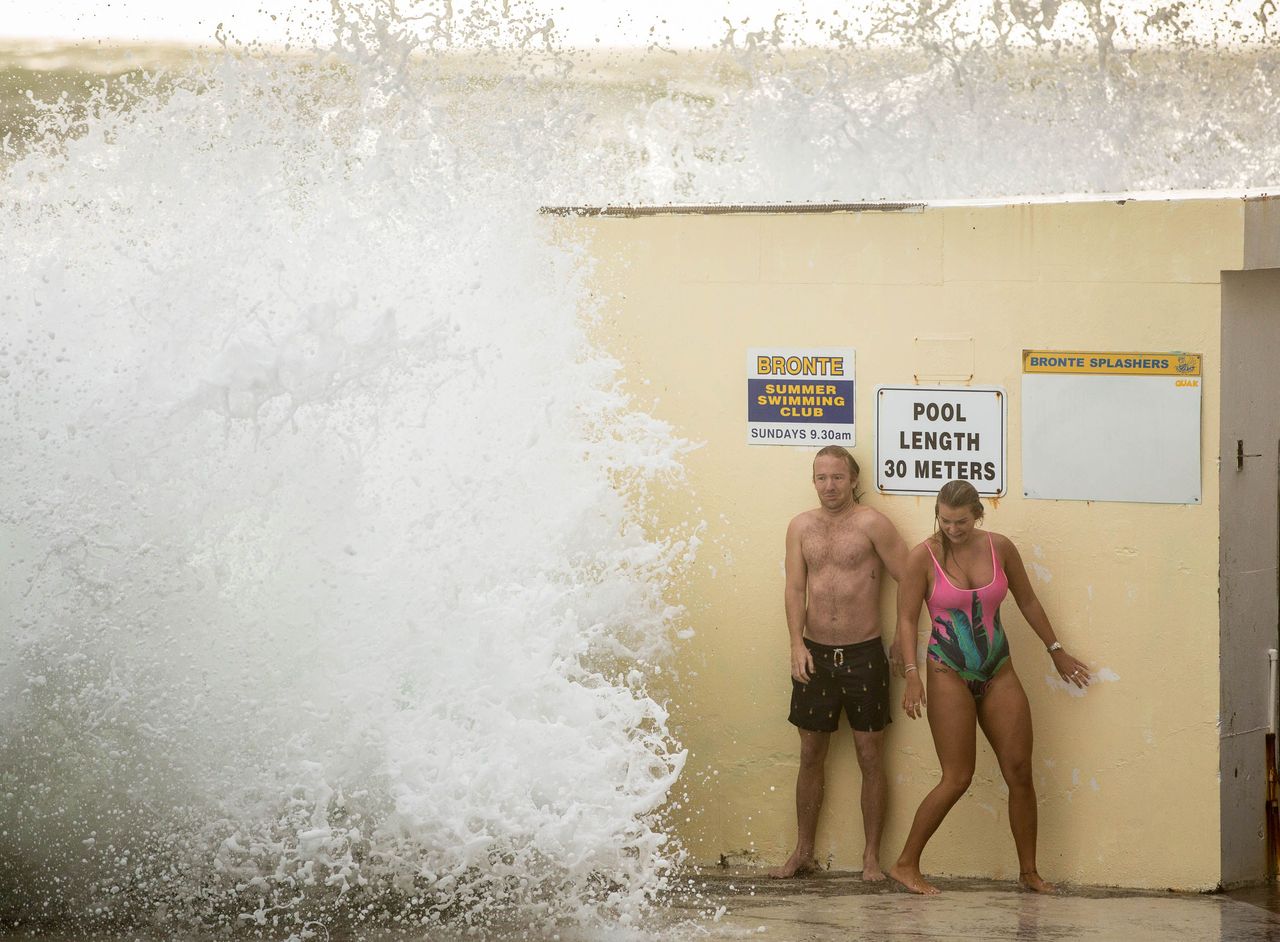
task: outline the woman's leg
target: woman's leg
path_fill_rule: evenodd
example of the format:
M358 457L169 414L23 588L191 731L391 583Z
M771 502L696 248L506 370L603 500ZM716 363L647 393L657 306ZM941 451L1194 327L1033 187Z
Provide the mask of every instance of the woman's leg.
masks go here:
M905 845L897 862L889 868L889 874L910 891L923 894L937 894L937 888L925 881L920 870L920 858L926 844L949 811L970 786L975 764L976 707L966 684L953 672L930 662L928 666L927 695L927 716L942 771L942 779L924 798L917 811Z
M978 705L978 719L987 738L992 746L1009 790L1009 820L1019 860L1019 881L1025 886L1038 892L1055 892L1055 887L1042 879L1037 871L1036 859L1037 841L1037 803L1032 776L1032 753L1033 735L1029 702L1010 661L992 679Z

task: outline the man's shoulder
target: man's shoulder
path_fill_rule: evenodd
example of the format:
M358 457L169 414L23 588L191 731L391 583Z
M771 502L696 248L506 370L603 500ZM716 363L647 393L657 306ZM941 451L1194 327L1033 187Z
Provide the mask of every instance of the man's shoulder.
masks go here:
M821 508L814 508L796 514L789 523L789 530L801 529L805 529L812 525L818 517L821 512Z
M878 510L864 505L859 504L854 507L849 517L849 525L871 533L883 531L887 527L893 527L888 517Z
M853 509L855 519L862 523L872 523L887 522L888 518L881 512L869 506L861 504L855 504Z

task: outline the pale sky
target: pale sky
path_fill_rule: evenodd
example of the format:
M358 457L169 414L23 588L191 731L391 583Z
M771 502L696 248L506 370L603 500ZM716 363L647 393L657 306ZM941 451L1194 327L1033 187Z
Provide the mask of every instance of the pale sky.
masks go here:
M175 40L192 43L212 43L220 23L239 40L279 44L290 38L329 41L330 0L0 0L0 38L51 38L65 40L111 39L129 41ZM683 47L712 45L725 35L726 18L739 28L745 19L750 30L769 26L778 10L850 20L856 25L870 8L880 7L882 0L660 0L523 0L524 4L546 11L555 21L559 43L570 46L647 46L656 38L664 45ZM1193 0L1188 4L1208 39L1213 27L1236 19L1256 29L1253 15L1260 7L1259 0ZM1143 0L1135 3L1116 0L1109 7L1137 17L1145 7L1173 7L1171 0ZM444 0L386 0L405 13L443 8ZM1068 0L1061 5L1065 18L1081 14L1083 4ZM988 8L992 0L961 0L958 10ZM789 37L820 43L821 30ZM456 13L481 0L452 0ZM311 31L299 31L299 23ZM521 0L509 0L516 7Z
M323 30L329 21L329 0L54 0L0 0L0 38L115 39L120 40L212 42L219 23L225 24L239 39L278 43L297 33L296 23L301 21ZM564 45L590 47L595 45L622 46L647 45L651 40L650 27L657 25L681 46L708 45L724 36L726 15L737 22L750 17L752 29L770 23L778 9L800 10L797 0L616 0L531 0L536 7L550 13ZM438 9L443 4L400 0L398 8L411 13L415 7ZM864 6L823 0L821 8ZM465 0L454 0L454 10L465 10Z

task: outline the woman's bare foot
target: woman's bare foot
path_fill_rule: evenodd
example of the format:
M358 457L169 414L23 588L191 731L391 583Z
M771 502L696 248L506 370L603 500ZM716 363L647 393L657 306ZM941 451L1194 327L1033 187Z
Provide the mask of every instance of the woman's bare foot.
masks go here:
M1058 891L1056 885L1047 882L1034 870L1021 872L1019 875L1019 884L1023 887L1034 892L1049 894L1056 894Z
M861 879L865 882L882 882L887 878L883 870L882 870L876 857L864 857Z
M918 867L910 867L897 863L888 868L888 875L910 892L921 895L936 895L940 893L939 889L925 880Z
M775 879L785 879L814 872L819 869L816 860L810 855L803 855L797 850L782 866L768 870L768 877Z

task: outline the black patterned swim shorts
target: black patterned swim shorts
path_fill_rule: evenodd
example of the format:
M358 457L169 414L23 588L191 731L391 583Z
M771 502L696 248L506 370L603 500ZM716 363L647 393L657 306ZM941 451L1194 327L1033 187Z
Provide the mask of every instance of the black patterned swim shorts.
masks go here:
M889 667L881 639L877 637L856 644L837 647L819 644L804 638L814 662L814 670L807 685L792 679L793 686L789 721L802 729L819 732L832 732L837 729L841 710L845 712L853 729L860 731L880 731L891 722L889 706Z

